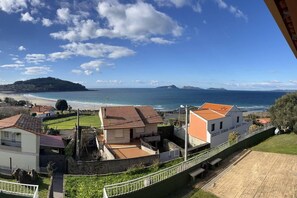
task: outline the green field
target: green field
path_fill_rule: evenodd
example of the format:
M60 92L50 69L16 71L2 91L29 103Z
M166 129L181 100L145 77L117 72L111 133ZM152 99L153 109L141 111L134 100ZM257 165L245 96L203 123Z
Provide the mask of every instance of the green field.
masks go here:
M192 198L216 198L218 197L213 194L209 192L201 190L202 189L198 189L189 197Z
M286 134L276 135L268 139L252 148L252 150L258 151L269 152L287 154L292 154L296 155L297 153L297 135L293 133L289 133L291 134Z
M174 165L182 161L184 159L180 158L164 164L157 166L159 165L154 165L148 168L141 168L128 171L126 173L106 175L104 176L68 176L64 177L65 187L65 196L68 197L85 198L83 197L93 198L102 197L103 193L103 186L121 182L122 182L137 178L157 171Z
M50 178L46 177L40 177L38 181L37 185L39 185L39 197L42 198L46 198L48 193L48 189L50 182ZM0 194L0 197L3 198L22 198L21 196L17 196L4 194ZM14 182L16 182L16 180L12 179L8 179L0 178L0 180Z
M75 126L77 122L77 116L72 116L64 118L59 118L51 120L44 121L44 125L45 124L50 128L61 130L66 129L73 129ZM80 126L90 126L99 128L101 124L100 125L100 120L98 115L81 115L80 118L79 123L80 121Z

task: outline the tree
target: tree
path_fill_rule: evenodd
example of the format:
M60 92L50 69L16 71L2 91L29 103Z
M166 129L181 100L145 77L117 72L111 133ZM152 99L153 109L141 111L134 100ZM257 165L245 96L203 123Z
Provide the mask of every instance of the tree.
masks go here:
M55 105L56 109L62 111L63 114L63 111L68 109L68 105L67 101L63 99L59 99L59 101L58 99Z
M271 120L274 126L277 127L282 130L286 130L288 129L293 130L296 134L297 130L297 92L293 92L295 93L289 93L276 100L274 105L269 109L269 111L271 115Z
M237 142L237 139L239 135L239 133L235 131L231 132L230 132L228 137L229 143L233 144L233 143Z

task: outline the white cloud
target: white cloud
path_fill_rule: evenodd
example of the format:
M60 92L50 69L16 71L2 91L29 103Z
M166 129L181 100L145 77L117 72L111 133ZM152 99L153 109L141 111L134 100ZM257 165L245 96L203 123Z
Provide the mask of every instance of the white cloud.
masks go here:
M46 27L48 27L52 25L53 23L50 19L44 18L42 20L42 25Z
M69 8L62 8L58 9L56 13L57 13L57 19L58 19L60 23L66 23L70 21L71 19L70 11Z
M20 63L16 63L12 64L5 64L0 66L2 68L19 68L24 66L24 64Z
M190 7L196 12L200 13L202 12L202 8L201 4L202 0L155 0L156 3L160 6L165 6L169 7L173 6L177 8L181 8L185 6L189 6Z
M71 70L72 73L77 74L81 74L82 72L83 71L78 69L75 69Z
M73 54L72 52L68 51L64 51L62 52L56 52L49 54L49 60L54 61L58 59L66 59L70 58Z
M215 0L219 8L227 10L236 17L239 18L240 18L244 19L247 23L248 19L248 18L246 14L245 14L239 9L232 5L228 5L225 1L224 3L224 0Z
M18 50L21 51L25 51L27 49L23 46L19 46Z
M88 19L89 20L82 20L78 22L76 22L76 25L72 27L68 27L67 31L63 31L55 32L50 34L53 38L58 39L73 41L82 41L98 37L97 32L98 26L99 25L92 20Z
M50 72L51 72L53 71L49 68L51 67L45 66L35 66L33 67L26 67L25 70L24 74L29 75L39 75L46 74Z
M85 75L90 75L94 72L90 70L86 70L84 71Z
M102 84L121 84L124 83L120 80L98 80L95 82Z
M29 12L25 12L27 13L21 13L21 19L20 20L24 22L30 22L35 23L38 21L36 20L31 16Z
M1 10L8 13L20 12L21 11L25 8L27 8L27 5L26 0L0 0L0 10Z
M72 42L81 41L102 37L128 39L134 41L151 42L151 37L156 37L160 35L168 35L176 37L182 35L182 27L178 25L176 21L175 21L165 14L156 10L152 5L138 0L135 4L121 4L116 0L111 1L99 1L97 11L102 21L102 24L92 19L84 19L89 16L81 11L79 15L71 14L69 8L61 8L57 10L57 22L68 26L66 30L51 33L50 36L56 39L68 40Z
M70 57L71 55L76 56L85 56L95 58L99 58L106 57L115 59L118 58L134 55L135 53L134 51L125 47L118 46L106 45L101 43L97 44L91 43L74 43L76 42L60 46L65 50L64 52L60 52L63 56L65 52L66 56L67 55L66 57ZM56 59L59 55L55 55ZM54 55L49 55L52 56Z
M45 61L46 59L46 55L44 54L27 54L25 58L28 63L32 63L37 64Z
M91 61L86 63L81 64L80 67L84 70L94 70L99 71L101 66L105 63L101 60L93 60L95 61Z
M228 5L222 0L216 0L216 4L217 3L219 8L224 9L228 8Z
M115 0L116 1L109 1L99 2L97 10L101 17L107 20L108 28L106 29L101 29L97 30L98 37L99 36L126 38L136 41L145 41L150 37L156 35L165 35L169 34L175 36L180 36L182 33L182 28L177 23L164 13L158 11L150 4L140 1L138 1L134 4L122 4Z
M175 42L171 41L158 37L154 37L150 39L152 42L160 44L172 44Z
M159 81L157 80L151 80L150 83L150 85L156 86L159 85Z

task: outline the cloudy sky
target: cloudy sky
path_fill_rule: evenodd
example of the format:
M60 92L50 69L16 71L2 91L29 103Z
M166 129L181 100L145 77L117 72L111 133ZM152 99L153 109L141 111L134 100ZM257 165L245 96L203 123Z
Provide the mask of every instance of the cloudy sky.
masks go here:
M85 1L71 0L67 1L55 0L0 0L0 84L11 83L18 80L50 76L81 83L90 88L101 87L152 87L173 84L179 86L190 85L204 88L211 87L223 87L229 89L258 90L285 89L297 89L297 61L294 56L269 12L263 0L153 0L149 1L141 0L91 0Z

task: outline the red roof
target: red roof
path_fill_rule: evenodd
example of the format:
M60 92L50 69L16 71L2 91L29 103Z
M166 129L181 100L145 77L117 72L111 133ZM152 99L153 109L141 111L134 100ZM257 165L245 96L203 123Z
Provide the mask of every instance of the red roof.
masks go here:
M101 107L101 113L103 116L103 121L102 121L104 130L105 129L113 129L134 128L140 128L145 127L145 124L152 124L163 123L162 119L158 114L152 107L146 106L141 106L137 107L131 106L111 106L109 107Z
M0 129L15 127L23 130L38 134L42 132L42 121L38 118L36 118L26 114L21 114L14 116L0 120Z
M51 106L47 106L35 105L37 106L33 106L30 111L32 112L30 113L44 113L55 110L55 108Z
M200 109L202 110L197 110L193 112L198 115L207 120L213 120L221 118L224 118L225 116L216 112L212 110L206 109Z
M153 108L154 107L148 106L137 106L139 107L135 107L138 113L145 124L154 124L163 123L163 119L160 116Z
M198 109L210 109L216 111L218 113L225 115L231 110L233 106L231 105L218 104L210 103L205 103Z
M47 135L44 134L40 136L40 146L55 148L65 148L64 142L61 136Z

